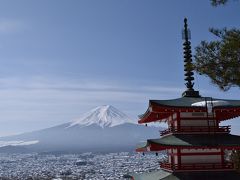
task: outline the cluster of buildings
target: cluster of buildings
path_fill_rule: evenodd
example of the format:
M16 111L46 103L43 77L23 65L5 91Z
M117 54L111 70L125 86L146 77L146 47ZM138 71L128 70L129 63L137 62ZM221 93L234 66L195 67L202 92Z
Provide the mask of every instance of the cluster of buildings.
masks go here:
M56 180L67 179L106 180L112 180L123 179L124 175L130 172L134 172L139 173L153 170L158 168L158 161L165 157L161 154L156 158L156 154L149 154L145 155L134 153L123 152L121 153L93 154L92 153L74 154L38 154L34 153L30 154L0 154L0 179L49 179Z

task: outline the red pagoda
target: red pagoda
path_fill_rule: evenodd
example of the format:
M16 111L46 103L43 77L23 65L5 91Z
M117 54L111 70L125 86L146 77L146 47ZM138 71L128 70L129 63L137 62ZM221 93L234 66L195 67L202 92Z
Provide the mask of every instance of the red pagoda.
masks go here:
M240 136L232 135L230 133L230 126L219 126L220 122L240 116L240 100L236 100L218 99L210 97L201 97L198 92L193 89L194 83L192 60L191 49L191 44L189 40L189 31L187 25L187 20L185 17L184 22L184 29L183 33L184 37L184 67L186 84L187 90L183 93L181 98L168 100L150 100L148 109L140 118L139 123L142 124L153 122L167 122L168 126L166 130L160 132L162 138L152 139L148 139L147 142L139 146L136 150L138 152L155 151L153 152L166 151L168 157L166 161L160 163L161 170L147 173L138 174L134 173L130 175L134 180L183 180L200 180L210 179L208 180L233 179L235 180L240 179L240 174L234 171L234 166L228 157L231 151L240 149Z

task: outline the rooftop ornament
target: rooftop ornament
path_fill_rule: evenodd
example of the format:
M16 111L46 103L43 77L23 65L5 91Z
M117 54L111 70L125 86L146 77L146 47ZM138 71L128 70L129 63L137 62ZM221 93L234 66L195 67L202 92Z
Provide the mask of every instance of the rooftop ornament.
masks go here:
M194 83L195 82L191 82L194 80L193 74L194 76L193 70L192 57L191 46L191 42L189 41L191 38L190 30L188 28L187 22L187 18L185 18L184 21L184 29L182 33L182 37L185 42L183 43L184 55L184 63L185 79L183 79L187 82L185 84L187 88L187 90L181 95L184 97L200 97L199 92L200 91L196 91L193 89Z

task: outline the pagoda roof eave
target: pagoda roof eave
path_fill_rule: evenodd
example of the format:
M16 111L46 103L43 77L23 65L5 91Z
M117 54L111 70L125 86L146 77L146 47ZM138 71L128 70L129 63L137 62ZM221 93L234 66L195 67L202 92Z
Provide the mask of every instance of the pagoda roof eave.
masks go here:
M173 135L174 134L166 136L156 139L151 139L147 140L147 142L138 146L136 150L137 152L152 151L159 151L171 148L218 148L222 147L232 149L240 149L240 136L233 135L229 134L177 134Z
M129 176L133 178L135 180L159 180L163 179L168 178L173 175L171 174L173 173L163 170L159 170L155 171L146 173L137 174L139 173L130 173ZM174 180L173 178L172 180Z
M233 114L232 116L223 116L221 119L221 114L218 115L218 120L224 120L234 118L240 116L240 100L233 100L219 99L207 97L182 97L182 98L167 100L149 100L149 105L147 110L144 114L140 115L139 114L140 121L139 119L138 123L147 123L157 121L162 121L167 118L167 115L162 113L172 113L168 115L170 115L175 112L207 112L207 106L203 106L195 105L193 104L204 102L215 102L213 109L214 111L229 110L238 110L238 112Z
M228 107L226 106L235 107L239 107L240 105L240 100L239 100L221 99L209 97L183 97L179 98L166 100L152 100L148 101L151 102L148 104L155 103L161 106L179 107L196 107L192 105L194 104L194 103L207 101L211 102L226 102L223 104L220 103L214 107Z

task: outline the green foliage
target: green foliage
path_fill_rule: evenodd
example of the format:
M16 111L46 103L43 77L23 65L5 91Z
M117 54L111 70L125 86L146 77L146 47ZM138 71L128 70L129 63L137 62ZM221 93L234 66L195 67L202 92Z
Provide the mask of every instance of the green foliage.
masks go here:
M229 1L227 0L211 0L211 4L214 6L223 5L227 3Z
M240 30L234 29L227 30L226 28L222 30L211 28L209 31L219 38L219 40L210 42L202 41L200 45L196 47L195 64L195 68L198 72L207 76L211 78L212 82L216 84L223 90L227 90L233 86L240 86ZM240 172L240 150L233 150L231 154L231 159L234 164L235 169ZM211 0L211 5L215 6L227 4L228 0Z
M238 150L233 150L231 154L231 160L232 160L234 164L234 168L238 171L240 171L240 151Z
M225 91L234 86L240 86L240 30L236 29L222 29L222 30L211 28L209 31L217 37L217 40L208 42L207 41L203 41L195 48L196 52L194 58L195 58L194 69L200 74L206 75L211 79L214 84L218 85L219 88Z

